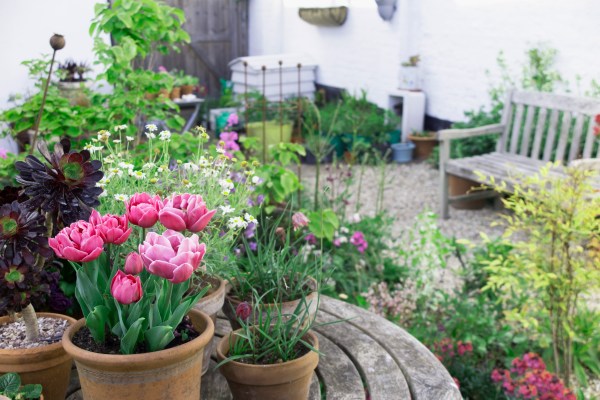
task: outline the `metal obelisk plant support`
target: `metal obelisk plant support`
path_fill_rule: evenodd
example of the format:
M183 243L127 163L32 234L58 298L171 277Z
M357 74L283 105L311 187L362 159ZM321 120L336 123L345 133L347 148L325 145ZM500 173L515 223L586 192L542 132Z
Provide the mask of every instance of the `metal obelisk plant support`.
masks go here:
M44 90L41 104L40 108L34 127L34 134L29 152L29 154L32 154L36 146L37 139L39 134L39 127L41 122L49 85L56 53L57 51L62 49L65 45L65 40L63 35L55 34L50 38L50 44L53 49L53 52L49 70L47 79L44 86Z

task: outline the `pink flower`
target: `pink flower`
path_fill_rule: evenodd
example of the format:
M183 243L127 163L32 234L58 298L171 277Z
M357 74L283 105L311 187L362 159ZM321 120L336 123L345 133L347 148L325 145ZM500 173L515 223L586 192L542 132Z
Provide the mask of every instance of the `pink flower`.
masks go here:
M161 66L158 67L158 71L162 73L166 73L169 71L165 68L167 67L165 67L161 65Z
M126 258L124 270L126 274L135 275L139 274L143 268L143 261L140 255L135 252L130 252Z
M364 234L360 231L356 231L352 236L350 239L350 243L354 245L360 253L364 253L367 248L368 248L368 244L364 237Z
M174 283L180 283L186 281L199 266L206 251L206 245L203 243L199 244L198 236L195 234L188 238L184 238L182 234L170 233L170 237L165 236L168 231L162 235L152 232L148 233L143 243L139 245L139 249L144 265L149 272L153 274L164 278ZM175 241L175 235L180 235Z
M63 228L54 238L50 238L48 242L50 246L58 257L76 262L87 262L92 261L98 258L102 252L104 243L102 239L95 230L92 224L81 220L71 224L69 227Z
M158 220L158 214L162 207L162 202L159 195L151 196L147 193L136 193L126 202L127 218L133 224L145 228L152 227Z
M111 288L110 288L112 296L121 304L130 304L139 301L143 294L140 277L126 274L119 269L111 281Z
M232 113L228 116L227 121L227 125L229 126L233 126L238 124L239 122L239 118L237 114L236 113Z
M7 151L6 149L0 148L0 158L5 159L7 158Z
M305 236L305 241L309 243L307 244L315 245L317 244L317 240L314 234L310 233L309 234Z
M219 137L220 139L221 140L225 142L234 142L238 140L238 135L237 133L232 131L230 132L224 131L226 132L222 132Z
M204 229L210 221L216 212L216 210L208 210L205 203L200 195L192 195L187 193L180 195L174 195L169 199L165 200L163 208L159 211L159 220L166 228L178 231L188 230L192 232L198 232Z
M251 313L251 308L248 302L242 302L237 306L235 311L237 317L244 321L246 321L249 317Z
M97 233L103 240L107 244L115 244L119 245L125 242L131 234L132 229L128 227L128 220L126 215L121 216L117 216L109 214L102 216L95 210L93 210L90 217L89 221L94 227Z
M297 212L292 215L292 221L294 229L295 230L299 229L299 228L307 226L310 221L302 212Z

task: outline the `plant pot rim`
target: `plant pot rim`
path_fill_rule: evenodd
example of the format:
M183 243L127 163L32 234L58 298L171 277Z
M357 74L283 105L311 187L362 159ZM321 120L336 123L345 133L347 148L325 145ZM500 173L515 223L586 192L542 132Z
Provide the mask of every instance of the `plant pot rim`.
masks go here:
M415 147L415 144L410 141L406 141L408 142L403 142L391 144L391 148L400 150L403 149L411 149Z
M63 347L61 339L57 342L41 346L30 348L4 349L0 349L0 359L2 359L2 363L7 363L5 357L18 354L21 360L26 357L29 358L38 358L41 353L49 353L62 352ZM44 312L36 312L37 318L43 317L67 320L70 324L65 331L65 332L78 321L73 318L63 314ZM10 317L4 316L0 318L0 325L11 322Z
M226 378L239 383L255 383L254 377L261 375L270 374L272 381L269 385L290 382L286 373L279 381L274 371L278 371L287 368L296 371L302 370L312 365L311 372L317 366L319 359L319 354L309 349L307 353L296 359L281 363L271 364L249 364L236 361L230 361L218 368ZM230 350L223 351L229 347L229 338L242 330L240 329L227 333L218 343L216 348L217 362L223 361ZM309 330L304 337L317 351L319 348L319 342L317 337L313 331ZM245 380L234 373L226 373L232 369L244 369L250 376Z
M239 297L229 294L233 289L236 279L232 278L227 281L226 292L226 296L227 300L231 303L238 304L245 301L238 298ZM307 281L310 282L312 291L307 294L306 297L315 297L318 293L318 283L316 279L309 275ZM292 299L283 302L277 303L265 303L260 305L263 307L272 307L276 304L286 304L296 302L301 299Z
M75 345L71 340L75 333L85 325L85 317L79 320L65 331L62 342L65 350L75 361L84 360L86 364L104 367L119 365L126 371L131 364L143 364L143 369L153 369L163 364L165 358L180 360L188 358L194 355L193 349L197 347L204 347L212 339L214 332L214 325L211 319L207 314L192 307L188 314L194 314L203 321L205 328L198 337L190 341L174 347L153 352L126 355L120 354L105 354L92 352L81 348Z
M438 141L438 140L434 133L432 136L417 136L410 134L408 135L408 139L410 139L412 141Z
M225 279L215 274L203 274L216 279L219 280L219 285L216 287L211 287L207 293L207 294L202 297L199 301L204 301L202 300L210 299L214 297L218 297L219 293L225 292L228 287L228 281Z

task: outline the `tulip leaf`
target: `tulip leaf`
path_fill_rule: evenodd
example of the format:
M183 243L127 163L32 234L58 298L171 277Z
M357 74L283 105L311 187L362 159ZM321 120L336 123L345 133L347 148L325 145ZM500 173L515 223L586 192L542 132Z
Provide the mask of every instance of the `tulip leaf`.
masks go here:
M87 273L89 272L90 268L81 268L76 271L77 278L76 281L76 297L82 308L84 315L90 312L96 305L100 305L104 303L104 298L98 289L98 285L92 282L96 281L91 280Z
M145 340L147 344L149 351L156 351L164 349L174 338L173 329L171 326L166 326L157 326L150 329L145 332Z
M189 311L195 303L190 303L186 298L186 301L182 302L173 312L170 316L165 322L167 324L175 327L179 325L184 317Z
M87 314L86 315L86 324L92 336L96 341L103 342L105 339L105 328L110 312L110 311L106 306L102 305L94 306L94 310Z
M120 349L122 354L132 354L139 339L142 326L143 321L144 322L145 318L140 318L132 324L125 334L121 339L120 345Z

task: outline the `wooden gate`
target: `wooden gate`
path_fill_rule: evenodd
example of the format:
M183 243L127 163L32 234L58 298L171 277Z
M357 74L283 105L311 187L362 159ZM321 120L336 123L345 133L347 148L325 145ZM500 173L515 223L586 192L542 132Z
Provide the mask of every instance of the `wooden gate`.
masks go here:
M170 70L174 68L185 71L186 74L197 76L201 85L206 86L208 96L218 96L220 92L220 78L230 79L230 72L227 64L236 57L248 55L248 0L166 0L169 5L182 9L186 16L186 22L182 27L190 34L191 43L183 47L180 53L171 53L165 56L159 54L156 65L162 65Z

